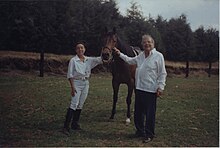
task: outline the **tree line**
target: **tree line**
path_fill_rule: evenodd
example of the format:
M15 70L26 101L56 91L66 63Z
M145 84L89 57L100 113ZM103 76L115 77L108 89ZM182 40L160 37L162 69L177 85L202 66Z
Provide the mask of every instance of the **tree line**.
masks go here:
M25 0L21 1L0 1L0 25L1 29L0 38L0 50L7 50L24 51L37 52L44 51L49 53L64 54L74 54L74 46L77 41L86 41L87 55L95 56L100 55L100 51L102 46L102 35L104 32L106 26L110 29L117 27L117 32L122 39L130 45L141 47L141 36L145 33L151 34L155 40L157 49L163 53L166 60L179 61L199 61L212 63L217 61L219 58L219 33L215 28L206 29L202 26L194 31L193 32L187 20L187 16L183 14L176 18L172 18L169 20L165 19L160 15L155 19L150 16L145 17L138 4L139 3L132 2L130 8L127 9L127 15L123 16L119 12L117 4L114 0L54 0L42 1Z

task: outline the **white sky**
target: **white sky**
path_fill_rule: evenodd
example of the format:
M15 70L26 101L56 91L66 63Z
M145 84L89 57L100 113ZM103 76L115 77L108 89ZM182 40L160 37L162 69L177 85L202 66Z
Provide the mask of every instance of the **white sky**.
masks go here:
M192 30L194 31L200 27L202 25L205 29L212 28L219 30L219 0L116 0L117 5L119 9L119 11L122 15L126 15L127 9L131 8L131 1L135 2L139 5L144 17L148 17L149 15L155 19L159 15L160 15L165 19L170 20L170 18L176 18L180 16L181 14L185 14L187 17L188 22L190 25Z

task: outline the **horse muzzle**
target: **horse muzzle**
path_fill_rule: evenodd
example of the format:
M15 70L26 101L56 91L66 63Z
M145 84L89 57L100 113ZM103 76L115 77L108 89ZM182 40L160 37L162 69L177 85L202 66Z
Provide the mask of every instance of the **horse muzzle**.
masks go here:
M105 60L109 60L110 56L111 55L107 53L103 53L105 54L102 54L102 59Z
M102 53L102 56L101 57L103 62L106 63L110 63L112 60L112 55L108 53Z

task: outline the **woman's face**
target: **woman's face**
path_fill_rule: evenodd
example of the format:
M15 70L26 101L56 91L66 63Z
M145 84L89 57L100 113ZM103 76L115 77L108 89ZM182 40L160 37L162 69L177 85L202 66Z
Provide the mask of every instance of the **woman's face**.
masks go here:
M84 55L85 51L86 50L84 45L82 44L77 44L76 47L76 52L78 56L83 56Z

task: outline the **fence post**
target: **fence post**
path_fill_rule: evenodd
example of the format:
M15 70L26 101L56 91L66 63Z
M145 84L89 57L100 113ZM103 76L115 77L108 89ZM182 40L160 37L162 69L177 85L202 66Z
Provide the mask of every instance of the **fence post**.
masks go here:
M44 75L44 50L42 47L40 55L40 77L43 77Z
M186 68L185 72L186 72L185 78L188 78L189 74L189 60L187 60L186 63Z
M209 62L208 75L208 77L211 77L211 72L212 62Z

